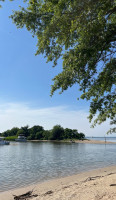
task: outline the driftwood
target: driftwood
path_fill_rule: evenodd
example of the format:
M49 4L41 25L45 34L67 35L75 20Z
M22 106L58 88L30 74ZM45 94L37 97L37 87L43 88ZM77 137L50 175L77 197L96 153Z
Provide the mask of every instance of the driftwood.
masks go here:
M110 184L110 186L116 186L116 184Z
M116 173L110 173L106 175L108 175L108 176Z
M26 200L33 197L37 197L39 195L35 194L32 194L33 190L32 191L28 191L28 192L21 195L16 196L18 195L12 195L14 196L14 200Z
M82 182L87 182L92 180L96 180L95 179L103 177L104 176L97 176L93 177L89 177L84 181Z
M44 195L44 196L52 194L54 192L51 190L49 191L47 191Z

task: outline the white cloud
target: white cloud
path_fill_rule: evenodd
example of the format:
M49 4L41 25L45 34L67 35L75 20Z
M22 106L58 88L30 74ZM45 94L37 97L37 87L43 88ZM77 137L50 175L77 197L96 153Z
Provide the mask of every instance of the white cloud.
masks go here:
M88 136L104 136L110 126L108 121L101 125L98 125L96 128L92 129L90 127L90 123L89 123L87 118L88 114L86 111L82 110L73 110L69 107L62 106L58 107L38 108L33 108L27 104L19 103L8 103L4 104L0 104L0 132L10 129L14 127L19 127L24 126L28 124L31 128L34 125L40 125L44 127L46 129L51 129L54 125L59 124L65 128L68 127L66 128L78 129L79 132L83 132Z

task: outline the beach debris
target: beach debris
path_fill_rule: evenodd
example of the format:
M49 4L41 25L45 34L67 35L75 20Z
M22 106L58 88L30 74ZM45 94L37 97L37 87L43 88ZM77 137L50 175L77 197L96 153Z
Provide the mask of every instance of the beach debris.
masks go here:
M89 177L84 181L82 182L92 181L90 180L95 180L95 179L103 177L104 176L97 176L93 177Z
M28 200L30 198L39 196L36 194L31 194L33 193L33 189L32 191L29 191L21 195L16 196L18 195L12 195L14 196L14 200Z
M64 186L63 189L69 188L73 185L66 185L68 186Z
M116 174L116 173L111 173L107 174L107 176L114 174Z
M116 184L110 184L110 186L116 186Z
M48 191L43 195L45 196L53 193L53 191L51 190L49 191Z

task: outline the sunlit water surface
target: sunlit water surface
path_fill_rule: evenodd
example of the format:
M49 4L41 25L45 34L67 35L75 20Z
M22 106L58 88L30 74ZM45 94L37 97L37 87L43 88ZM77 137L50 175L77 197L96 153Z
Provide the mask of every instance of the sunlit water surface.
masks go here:
M86 171L98 168L116 164L116 144L88 144L66 143L40 142L13 143L13 141L10 145L6 145L0 146L0 192L20 187L39 182L42 182L51 179L61 177L78 173L84 171Z

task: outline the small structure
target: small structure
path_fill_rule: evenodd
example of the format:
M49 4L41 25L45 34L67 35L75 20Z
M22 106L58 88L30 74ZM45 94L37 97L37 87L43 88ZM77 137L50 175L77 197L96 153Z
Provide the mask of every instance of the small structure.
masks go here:
M20 134L17 139L14 140L17 142L26 142L27 141L25 136L22 134Z
M70 140L71 143L75 143L75 141L74 140Z
M0 145L9 145L11 143L8 141L3 140L6 139L4 137L0 137Z

